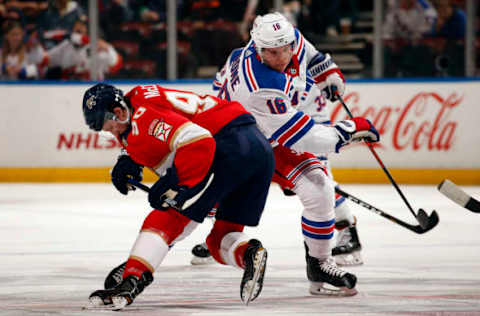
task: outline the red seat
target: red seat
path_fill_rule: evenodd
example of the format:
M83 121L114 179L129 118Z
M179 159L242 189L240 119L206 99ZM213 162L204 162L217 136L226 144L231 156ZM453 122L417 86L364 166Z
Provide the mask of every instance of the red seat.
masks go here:
M116 40L111 42L111 43L114 47L116 49L123 55L130 58L139 56L138 55L139 49L139 43L137 42L122 40Z
M152 77L155 75L156 71L156 64L153 60L149 60L145 59L146 60L133 60L125 61L124 64L124 70L131 74L132 77L139 78L148 77Z

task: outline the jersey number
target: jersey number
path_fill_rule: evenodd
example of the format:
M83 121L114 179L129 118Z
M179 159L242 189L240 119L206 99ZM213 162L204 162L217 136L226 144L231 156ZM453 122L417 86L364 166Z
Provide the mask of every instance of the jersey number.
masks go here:
M165 95L167 99L174 107L183 112L191 115L200 113L210 109L217 105L217 101L210 96L200 96L196 94L192 93L175 91L164 91Z
M269 109L272 114L281 114L286 112L287 108L283 99L278 97L273 100L273 103L272 100L267 100L267 105Z
M135 112L132 118L131 126L132 130L132 135L137 136L135 135L139 135L139 131L137 123L135 120L139 118L141 116L146 112L146 108L142 107L139 107Z
M227 88L228 80L229 79L225 79L224 83L221 88L217 96L219 98L224 99L230 101L231 99Z

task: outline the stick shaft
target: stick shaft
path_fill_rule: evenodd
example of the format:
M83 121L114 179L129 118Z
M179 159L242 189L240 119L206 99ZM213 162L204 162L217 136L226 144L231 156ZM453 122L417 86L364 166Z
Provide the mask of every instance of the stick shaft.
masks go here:
M371 152L388 178L391 183L394 187L399 195L400 195L402 199L407 206L410 211L414 216L414 217L418 217L417 216L414 211L410 204L388 170L385 166L383 162L378 155L371 144L367 142L365 142ZM341 96L337 93L337 96L340 102L345 110L348 114L350 118L354 118L351 112Z
M389 214L370 204L344 191L337 187L336 186L335 192L342 196L359 205L391 221L396 224L408 229L416 233L421 234L427 231L418 225L412 225L405 222Z
M130 178L126 181L128 181L128 183L148 193L150 190L151 189L147 186L133 179Z

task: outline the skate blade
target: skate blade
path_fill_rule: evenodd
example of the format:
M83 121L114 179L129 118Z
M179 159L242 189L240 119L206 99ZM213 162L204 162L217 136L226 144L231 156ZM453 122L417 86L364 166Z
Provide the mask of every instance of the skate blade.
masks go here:
M190 261L191 265L208 265L216 263L212 256L204 258L194 256Z
M334 256L335 261L338 266L359 266L364 264L360 251L356 251L349 254L345 254L339 255Z
M114 296L113 298L112 296L113 308L112 310L116 311L120 310L124 308L128 305L128 301L125 297L121 296Z
M353 296L357 294L358 292L355 288L351 289L350 289L346 287L336 287L329 285L325 285L327 284L314 282L315 283L311 283L309 291L311 295L319 296L344 297Z
M265 273L265 269L267 257L267 252L264 248L260 248L257 252L254 260L255 272L253 278L245 283L242 293L241 298L248 297L244 301L245 305L247 305L256 298L259 294L263 285L258 283L259 277Z
M101 298L97 296L94 296L89 298L89 304L83 307L82 306L82 310L90 310L103 311L101 310L108 311L112 311L113 305L111 304L106 305Z

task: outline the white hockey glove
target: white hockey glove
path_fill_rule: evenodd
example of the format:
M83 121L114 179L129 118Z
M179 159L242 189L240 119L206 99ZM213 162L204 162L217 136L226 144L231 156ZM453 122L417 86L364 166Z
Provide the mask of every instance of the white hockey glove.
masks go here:
M337 65L333 61L329 54L323 55L320 53L309 62L308 68L314 80L324 96L332 102L338 99L335 93L335 89L342 97L345 90L345 81L342 73Z
M380 140L380 136L378 132L372 123L368 120L364 118L360 117L356 117L349 120L344 120L339 122L334 125L334 127L339 137L339 141L336 145L336 152L338 153L340 149L344 146L353 142L357 142L363 140L367 142L377 142Z

